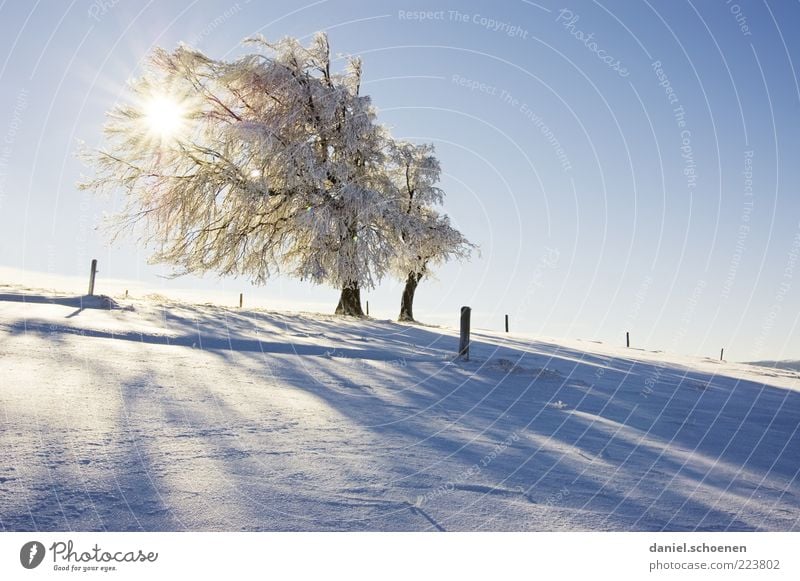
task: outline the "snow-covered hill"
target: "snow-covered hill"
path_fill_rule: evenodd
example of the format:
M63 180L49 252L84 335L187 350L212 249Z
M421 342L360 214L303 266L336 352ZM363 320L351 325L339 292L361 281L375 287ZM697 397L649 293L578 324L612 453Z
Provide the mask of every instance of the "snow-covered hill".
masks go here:
M666 355L587 342L555 343L506 334L474 332L470 362L455 362L456 330L315 315L243 310L172 302L159 298L107 301L0 286L0 525L6 530L800 530L800 398L798 372Z

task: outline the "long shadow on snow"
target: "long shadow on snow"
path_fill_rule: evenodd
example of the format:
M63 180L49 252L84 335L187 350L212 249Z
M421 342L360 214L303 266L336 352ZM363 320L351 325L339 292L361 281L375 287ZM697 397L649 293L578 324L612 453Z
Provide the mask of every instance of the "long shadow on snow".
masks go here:
M28 464L39 469L43 477L23 493L28 497L24 510L12 512L3 508L3 521L7 529L18 531L131 531L178 530L185 528L172 515L162 496L158 476L160 468L143 452L147 441L155 436L129 422L128 402L124 402L114 419L115 428L107 432L82 432L74 428L61 429L52 426L39 434L40 449L26 450ZM113 376L113 370L101 361L94 361L92 373ZM139 389L149 381L145 377L125 386L125 390ZM117 393L109 392L109 409L114 407ZM57 386L47 386L55 397L61 397Z
M53 337L57 335L78 335L83 337L178 347L186 347L219 352L233 351L239 353L277 354L307 356L335 356L353 359L386 361L396 359L393 355L380 353L373 350L344 347L339 343L332 342L328 345L321 346L292 342L274 342L257 339L248 339L233 337L220 338L216 336L191 333L176 335L153 333L107 331L94 329L85 329L74 326L54 326L47 322L31 319L4 325L10 334L15 335L24 333L46 335Z
M503 441L511 434L521 435L521 442L503 451L501 459L492 461L480 470L481 480L490 484L472 487L477 492L523 488L534 502L546 503L565 484L573 493L563 505L608 514L614 528L627 528L644 517L636 528L661 530L673 515L652 515L654 493L621 488L615 482L613 471L624 474L629 478L641 477L646 485L650 471L646 463L654 457L652 446L643 447L629 436L624 438L595 426L594 420L576 419L573 415L546 406L553 393L566 396L570 386L553 386L542 391L540 383L522 387L489 382L473 375L468 381L456 374L438 380L438 385L454 385L453 389L438 389L427 395L417 391L407 391L406 404L402 409L427 410L433 413L415 413L415 417L400 419L392 407L353 398L347 399L315 383L306 387L341 412L389 438L399 436L418 446L431 449L442 461L456 459L466 468L489 458L494 445ZM710 514L716 522L726 517L674 490L661 490L660 504L685 508L695 514ZM668 453L652 466L668 473L681 470L676 461ZM402 488L409 479L411 488L427 480L412 471L407 478L400 478L389 484ZM599 460L596 471L580 471L580 458L576 464L576 454L591 462ZM747 524L728 515L726 525L738 529L750 528ZM557 454L561 443L574 448L569 453ZM455 433L465 428L470 436L459 438ZM708 485L709 475L701 475L698 479ZM468 482L454 482L456 488L469 486ZM664 480L654 472L656 486ZM439 473L435 464L424 468ZM534 436L534 442L527 441L527 434Z
M156 439L150 439L139 445L143 453L151 462L162 466L162 481L169 479L171 484L163 483L169 506L170 498L192 516L188 526L193 530L233 530L231 522L246 523L244 530L308 531L313 530L407 530L424 528L406 503L377 498L359 499L347 494L329 481L313 481L314 464L325 462L339 472L364 471L363 462L348 463L346 451L326 448L318 453L308 448L311 443L302 425L288 426L297 430L283 439L275 438L276 432L284 431L286 418L279 414L257 418L245 416L242 409L228 403L232 389L223 385L193 385L192 399L203 403L197 405L172 397L169 382L153 377L146 382L164 389L142 391L138 381L123 387L126 406L135 415L138 408L149 417L156 417L163 428ZM343 485L349 481L349 475L342 474ZM182 495L184 499L172 497L169 491ZM175 477L181 482L176 492ZM170 446L168 451L163 448L165 441Z

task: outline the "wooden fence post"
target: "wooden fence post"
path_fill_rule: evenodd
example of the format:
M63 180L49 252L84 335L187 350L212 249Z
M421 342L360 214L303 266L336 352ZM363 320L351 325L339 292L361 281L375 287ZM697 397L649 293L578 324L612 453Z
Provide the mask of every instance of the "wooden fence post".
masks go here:
M367 299L366 304L366 316L369 316L369 302Z
M626 332L626 347L630 348L630 336L629 332Z
M97 269L97 259L93 259L91 262L91 266L89 283L88 296L92 296L94 293L95 282Z
M723 361L724 348L722 348L720 354L720 361Z
M241 309L243 306L243 293L240 293L239 300L239 308Z
M462 306L460 320L460 340L458 356L465 361L469 361L470 326L470 322L471 308L467 306Z
M505 316L505 332L508 333L509 331L509 316L507 313Z

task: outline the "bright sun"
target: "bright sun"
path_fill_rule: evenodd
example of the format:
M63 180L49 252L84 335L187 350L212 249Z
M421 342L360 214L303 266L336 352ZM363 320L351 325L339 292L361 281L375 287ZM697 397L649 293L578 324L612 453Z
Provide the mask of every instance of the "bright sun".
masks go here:
M161 138L162 140L178 136L185 129L187 109L185 105L179 101L171 97L163 95L155 95L146 102L143 107L143 119L150 133Z

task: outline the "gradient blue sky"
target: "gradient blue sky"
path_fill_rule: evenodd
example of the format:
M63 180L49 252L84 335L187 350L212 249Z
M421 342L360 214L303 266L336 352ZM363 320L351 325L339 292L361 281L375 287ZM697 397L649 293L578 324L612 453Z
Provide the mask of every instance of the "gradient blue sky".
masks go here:
M154 45L171 48L184 41L219 58L243 53L240 40L250 35L310 37L317 30L328 30L334 52L363 55L366 92L372 96L381 120L399 137L435 143L442 164L447 213L483 253L467 264L448 264L419 288L415 313L422 321L455 323L460 305L472 305L476 326L501 328L503 314L510 313L513 330L539 335L622 342L627 329L638 347L717 357L722 345L730 359L800 358L800 340L796 332L800 307L800 197L797 192L800 95L794 62L800 63L798 2L655 1L631 2L407 2L327 0L313 3L225 1L6 1L0 10L0 266L84 277L90 258L100 258L102 277L136 279L168 291L179 288L241 290L264 301L295 299L335 306L337 290L280 279L255 289L247 281L187 278L165 281L168 268L146 264L147 252L128 239L111 247L96 227L120 202L79 192L75 185L86 170L74 156L80 140L99 146L105 111L125 96L125 84ZM372 313L390 318L398 313L400 284L388 279L368 296ZM407 17L413 11L431 11L435 19L420 21ZM602 62L595 50L618 61L623 73ZM656 61L675 94L669 101ZM752 195L743 172L752 166ZM594 46L577 38L593 34Z

